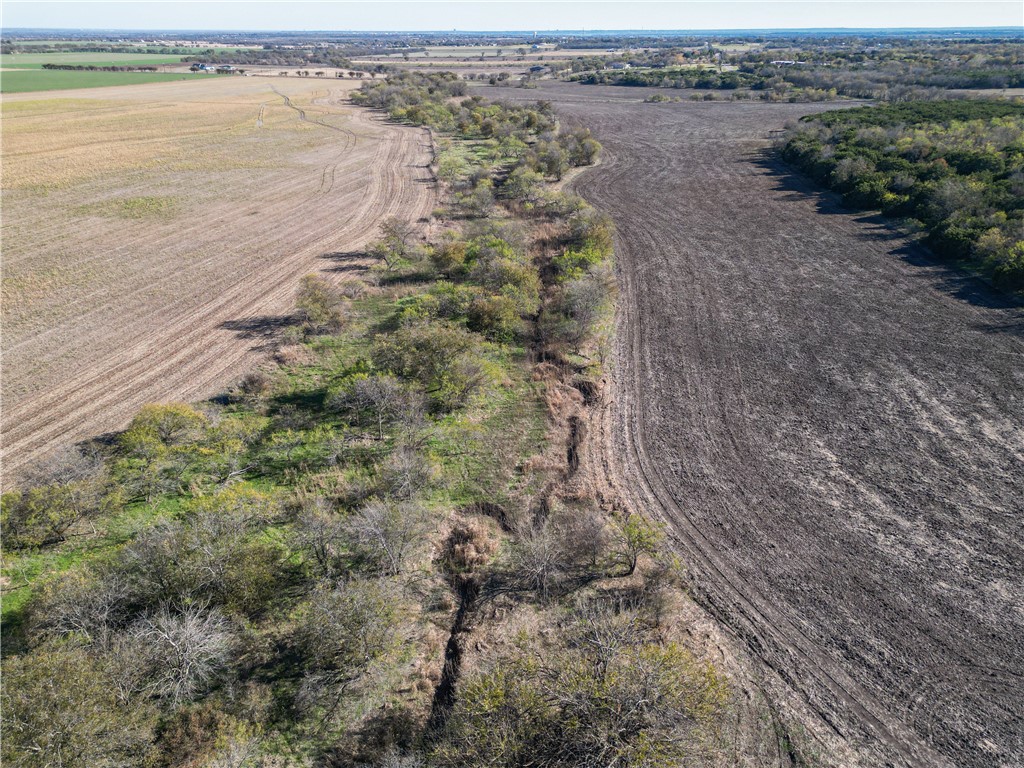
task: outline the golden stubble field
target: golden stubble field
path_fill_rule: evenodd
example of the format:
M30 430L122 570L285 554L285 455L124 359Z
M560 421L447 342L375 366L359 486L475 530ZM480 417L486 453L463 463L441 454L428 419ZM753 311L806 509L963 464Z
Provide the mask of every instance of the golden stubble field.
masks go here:
M224 76L213 80L6 96L2 103L3 458L5 475L56 446L121 427L145 402L208 396L255 364L264 353L245 327L289 311L301 275L337 266L329 254L358 251L374 234L381 220L394 214L414 221L427 216L435 203L429 136L422 130L391 125L347 103L353 81Z

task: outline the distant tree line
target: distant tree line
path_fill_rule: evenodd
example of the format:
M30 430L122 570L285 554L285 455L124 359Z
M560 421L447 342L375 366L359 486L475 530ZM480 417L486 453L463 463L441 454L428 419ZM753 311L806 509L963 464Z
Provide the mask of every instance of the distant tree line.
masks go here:
M46 63L42 65L42 69L55 70L85 71L120 72L157 72L159 67L153 66L109 66L57 64Z
M768 46L734 52L709 43L692 48L660 47L633 50L576 60L567 64L566 77L583 83L730 90L741 88L761 92L763 98L786 98L792 100L818 100L843 96L893 101L947 98L949 89L996 89L1024 87L1024 54L1018 44L999 39L969 42L913 39L884 42L878 40L841 38L829 41L777 41Z

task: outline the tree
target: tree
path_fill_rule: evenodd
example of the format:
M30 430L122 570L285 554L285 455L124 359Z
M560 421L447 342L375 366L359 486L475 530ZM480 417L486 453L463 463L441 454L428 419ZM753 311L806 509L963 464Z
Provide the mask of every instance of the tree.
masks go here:
M358 417L362 415L367 416L376 429L378 439L383 439L385 426L399 420L412 424L418 424L420 420L422 397L399 379L391 375L383 374L358 376L352 383L350 387L332 398L331 406L339 410L347 411Z
M396 247L395 242L385 239L380 239L367 246L367 255L372 258L382 262L385 266L386 271L390 272L396 268L401 262L403 257L404 251Z
M314 275L306 275L301 280L297 295L296 304L303 325L309 333L337 332L344 325L344 299L336 289L324 278Z
M591 333L598 322L607 310L613 284L609 275L603 272L595 271L565 284L562 300L563 313L571 320L566 329L567 339L577 351Z
M334 708L350 689L375 662L389 654L399 641L394 632L398 618L395 601L377 581L351 580L339 586L324 585L314 591L299 620L295 638L297 647L302 655L306 678L299 695L299 704L311 704L326 696Z
M369 502L355 515L346 521L345 528L351 547L361 560L375 570L392 575L397 575L402 572L406 559L417 543L421 541L425 532L426 516L422 506L410 503L396 503L388 500L374 499Z
M449 239L437 245L431 252L431 260L437 270L448 277L463 272L466 262L468 246L464 241Z
M367 254L385 263L387 271L391 271L400 264L402 260L412 255L415 225L398 217L393 216L384 220L380 226L381 238L367 247Z
M67 644L47 644L26 655L5 657L3 667L2 708L3 739L0 743L0 758L4 764L24 768L120 768L143 765L151 741L155 713L145 701L122 701L106 673L103 663L82 648Z
M656 554L661 544L663 537L661 530L648 523L638 515L632 513L618 524L615 534L615 561L626 569L619 575L628 576L634 573L639 561L640 556L645 554L650 555Z
M439 322L408 325L377 341L373 351L373 361L378 368L419 382L437 410L448 411L460 406L485 380L484 370L478 358L479 344L472 334L459 327Z
M512 297L496 295L479 297L473 301L468 309L467 316L469 328L484 334L493 340L509 342L515 339L523 330L524 326L517 303Z
M167 403L165 404L150 404L142 407L121 437L121 443L127 452L140 456L149 454L155 449L176 445L196 438L208 422L207 417L186 403Z
M199 605L190 605L174 611L164 605L156 613L141 620L131 628L130 635L134 643L140 648L146 669L146 689L173 708L203 692L226 668L234 643L229 624L217 611L206 611Z
M70 530L81 521L93 519L112 512L120 507L122 500L119 490L110 481L101 457L93 453L85 454L77 449L71 448L57 453L30 467L23 475L25 488L7 493L0 497L0 521L6 546L12 548L39 547L63 541Z

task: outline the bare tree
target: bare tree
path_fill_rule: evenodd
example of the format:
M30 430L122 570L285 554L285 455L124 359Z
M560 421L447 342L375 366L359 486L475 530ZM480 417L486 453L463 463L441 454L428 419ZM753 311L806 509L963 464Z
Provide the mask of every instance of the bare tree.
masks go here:
M342 520L330 511L326 500L318 497L304 507L296 521L296 541L299 547L311 555L323 577L337 576L343 569L342 559L346 537L346 531Z
M429 485L434 480L434 468L422 452L410 445L399 445L384 462L381 473L383 485L392 496L408 501Z
M414 426L420 424L424 408L423 398L397 378L389 375L374 375L357 379L353 384L351 390L343 393L332 401L332 407L369 414L376 428L378 439L383 439L385 426L396 421L401 421Z
M166 605L153 615L141 620L132 629L131 634L136 643L143 648L149 674L148 687L154 694L175 707L205 690L226 667L234 644L229 624L217 611L207 611L195 604L172 612Z
M418 505L406 503L402 504L376 499L366 504L360 512L347 521L346 532L354 550L367 562L377 569L392 575L398 575L402 571L405 561L418 542L422 540L426 525L425 511Z
M61 637L75 635L90 643L107 646L113 632L126 619L126 610L131 598L130 586L124 576L115 571L97 576L78 569L65 574L58 580L47 582L29 607L29 630L36 637Z
M565 565L563 548L552 525L544 525L521 536L512 549L510 556L511 571L515 580L523 587L537 592L541 598L546 599L555 583L564 573Z
M397 620L395 601L377 581L350 580L342 586L322 586L314 592L306 609L300 619L296 637L298 648L303 655L306 676L298 695L299 707L309 706L326 699L329 717L353 684L358 681L374 662L388 654L397 642L394 631Z
M22 472L22 485L29 487L37 487L56 484L65 484L94 479L104 473L103 457L95 450L82 450L76 447L67 447L57 451L34 463Z

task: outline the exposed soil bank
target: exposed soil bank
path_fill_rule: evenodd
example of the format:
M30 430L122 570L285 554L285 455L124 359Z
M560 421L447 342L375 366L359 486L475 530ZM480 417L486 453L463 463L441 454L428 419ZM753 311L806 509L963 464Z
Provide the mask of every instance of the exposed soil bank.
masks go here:
M1024 311L973 279L948 271L870 216L847 213L772 162L765 152L774 131L798 116L835 105L713 103L641 104L642 90L556 85L508 96L552 100L566 119L582 118L606 148L605 161L574 185L617 221L621 301L606 464L632 503L663 517L691 572L697 597L841 739L857 748L865 765L1015 765L1024 760L1024 433Z

